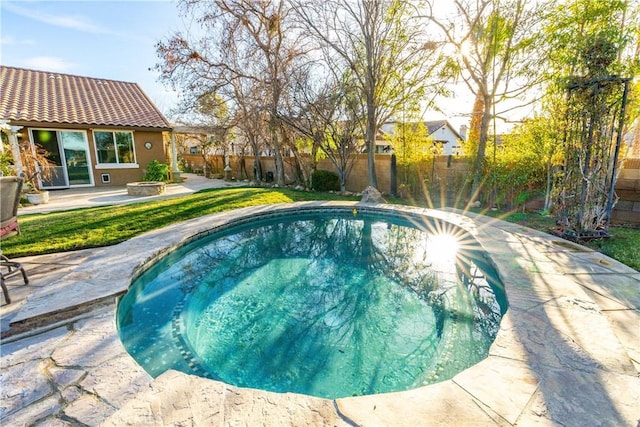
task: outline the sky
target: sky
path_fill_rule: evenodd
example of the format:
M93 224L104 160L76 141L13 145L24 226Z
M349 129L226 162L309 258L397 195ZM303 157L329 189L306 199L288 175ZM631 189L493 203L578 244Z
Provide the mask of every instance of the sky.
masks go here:
M145 92L166 116L177 100L177 95L157 81L158 73L150 70L158 62L154 46L158 41L166 39L173 31L184 29L176 3L169 1L26 1L12 1L0 0L0 61L2 65L138 83Z
M188 29L188 21L179 16L177 2L169 0L126 1L98 1L88 0L66 1L14 1L0 0L0 61L2 65L138 83L160 110L170 119L170 110L177 102L179 96L158 82L158 73L150 69L158 63L155 46L158 41L165 40L174 32ZM447 114L430 113L423 118L426 120L448 119L457 130L461 124L467 124L473 98L462 89L457 91L457 95L454 99L438 101Z

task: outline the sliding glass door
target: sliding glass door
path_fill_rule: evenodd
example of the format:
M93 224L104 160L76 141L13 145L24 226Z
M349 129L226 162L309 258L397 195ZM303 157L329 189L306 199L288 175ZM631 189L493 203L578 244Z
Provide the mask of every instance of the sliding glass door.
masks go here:
M32 129L31 134L36 149L44 150L44 155L50 162L49 167L53 168L53 174L49 179L42 181L43 188L67 188L71 186L93 186L93 180L89 158L88 140L85 131L40 129Z
M89 157L88 144L85 132L78 132L60 131L59 133L64 155L69 186L93 185Z

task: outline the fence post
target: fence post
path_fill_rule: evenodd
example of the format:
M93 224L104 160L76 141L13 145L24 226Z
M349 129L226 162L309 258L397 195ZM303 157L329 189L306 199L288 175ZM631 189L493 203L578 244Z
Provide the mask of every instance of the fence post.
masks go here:
M397 164L396 155L392 153L391 157L390 172L390 195L393 197L397 197Z

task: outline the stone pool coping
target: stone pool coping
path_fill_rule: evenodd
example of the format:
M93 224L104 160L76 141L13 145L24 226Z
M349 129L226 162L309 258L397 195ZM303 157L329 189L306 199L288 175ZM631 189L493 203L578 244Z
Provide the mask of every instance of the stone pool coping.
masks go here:
M335 425L592 425L636 425L640 416L640 273L599 253L543 233L495 219L453 210L434 210L392 205L367 205L345 202L303 202L245 208L194 219L141 235L119 245L101 249L56 282L31 294L12 320L12 328L28 332L4 340L2 352L3 390L12 382L13 366L42 370L42 359L50 360L48 369L67 403L58 412L69 418L107 425L162 425L182 423L227 424L256 421L270 425L328 424ZM343 207L361 209L384 209L438 217L466 229L489 253L506 288L510 306L487 359L446 381L404 392L331 400L288 393L282 394L240 388L172 371L152 380L125 351L117 336L114 298L127 290L132 278L174 247L238 217L321 207ZM24 407L3 395L0 418L3 422L20 421ZM101 397L92 415L80 410L79 400L91 398L77 390ZM91 308L79 317L65 320L64 312L78 314L88 303ZM80 365L84 374L70 379ZM43 398L33 399L29 405L43 404ZM52 315L59 321L51 326ZM37 334L30 328L38 324Z

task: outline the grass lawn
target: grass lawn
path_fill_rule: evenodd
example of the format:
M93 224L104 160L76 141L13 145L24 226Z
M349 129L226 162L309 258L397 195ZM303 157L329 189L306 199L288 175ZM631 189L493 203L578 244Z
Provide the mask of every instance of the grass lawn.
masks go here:
M640 271L640 229L620 226L611 226L609 232L612 237L585 243L582 245L592 248L633 268ZM498 217L504 220L542 231L547 232L554 227L555 221L553 217L545 216L535 213L514 213L508 214L491 212L480 212L486 215Z
M284 189L247 188L205 190L188 196L131 204L109 206L20 216L21 235L2 241L2 252L9 257L27 256L106 246L122 242L142 233L177 222L213 213L250 206L288 202L315 200L358 200L358 198L325 193L314 193ZM640 265L640 229L611 227L612 238L592 242L587 245L639 271ZM547 232L554 224L553 218L534 214L513 213L508 214L490 211L481 213Z
M311 200L357 200L357 198L325 193L314 193L284 189L246 188L204 190L188 196L137 203L79 209L41 214L19 216L21 234L1 242L3 254L10 257L28 256L106 246L116 244L148 231L166 226L170 224L210 214L249 206Z

